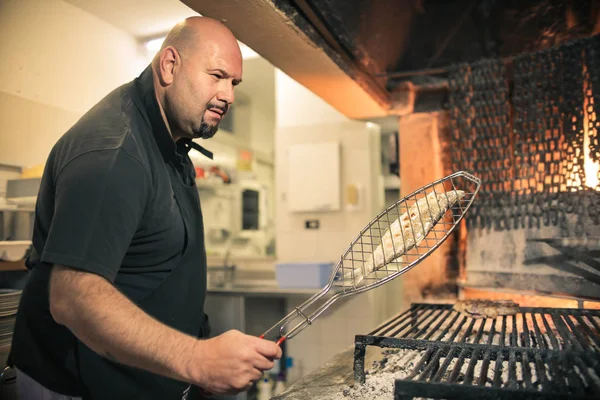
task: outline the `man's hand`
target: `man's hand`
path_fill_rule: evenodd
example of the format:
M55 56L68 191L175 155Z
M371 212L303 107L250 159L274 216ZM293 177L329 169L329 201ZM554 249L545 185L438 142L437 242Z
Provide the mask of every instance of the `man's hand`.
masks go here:
M194 378L195 384L215 394L231 394L247 390L251 387L252 383L260 379L264 371L271 369L274 365L273 360L281 358L282 354L280 347L274 342L247 335L235 330L231 330L221 335L207 340L198 341L194 349L194 356L188 368L189 375Z

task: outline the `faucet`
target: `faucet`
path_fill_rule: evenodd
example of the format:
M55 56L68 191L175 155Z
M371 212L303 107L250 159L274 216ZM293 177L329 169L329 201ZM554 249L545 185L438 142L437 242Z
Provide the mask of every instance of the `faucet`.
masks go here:
M232 253L228 247L223 260L223 265L215 266L208 266L207 268L208 282L209 286L220 288L230 285L234 278L236 267L235 265L228 265L230 253Z
M228 246L224 257L222 269L223 271L223 286L225 286L232 283L234 276L236 268L236 266L232 264L233 265L228 265L229 259L231 252L231 246Z
M231 251L231 246L228 246L226 251L225 254L223 262L223 266L226 267L227 267L228 262Z

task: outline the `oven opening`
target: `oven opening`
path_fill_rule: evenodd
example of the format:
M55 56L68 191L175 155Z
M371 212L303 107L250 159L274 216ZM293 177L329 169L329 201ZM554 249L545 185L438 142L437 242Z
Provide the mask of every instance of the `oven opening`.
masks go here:
M422 276L406 274L404 288L416 282L421 285L421 298L413 297L408 310L391 318L368 334L355 336L354 386L344 394L349 398L393 395L394 399L441 398L597 398L600 392L600 144L599 99L600 35L514 56L510 61L491 59L456 66L450 71L447 114L435 116L437 133L440 143L438 155L445 173L467 170L482 178L482 190L454 237L445 244L443 267L445 279L423 283Z

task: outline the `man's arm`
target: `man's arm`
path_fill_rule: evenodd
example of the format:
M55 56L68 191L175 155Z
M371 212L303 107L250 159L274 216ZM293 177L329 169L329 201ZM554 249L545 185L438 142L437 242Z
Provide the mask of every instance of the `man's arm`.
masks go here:
M107 280L95 274L55 265L52 271L50 282L50 311L57 323L64 325L72 331L76 337L97 353L118 362L182 381L190 382L216 393L230 393L247 389L253 380L260 379L263 371L273 367L272 359L281 357L281 350L274 343L232 331L210 340L199 340L162 324L144 312L123 295Z

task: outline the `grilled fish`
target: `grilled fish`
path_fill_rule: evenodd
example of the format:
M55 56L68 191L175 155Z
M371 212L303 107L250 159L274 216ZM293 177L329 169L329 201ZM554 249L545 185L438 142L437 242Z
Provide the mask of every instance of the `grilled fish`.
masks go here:
M473 318L495 318L499 316L510 315L516 315L520 310L518 304L508 300L493 301L489 300L466 300L464 301L459 301L453 305L453 309L458 312Z
M447 210L465 196L465 192L461 190L454 190L443 193L432 192L420 199L406 212L393 222L382 238L382 242L378 245L373 253L367 256L364 266L366 276L390 262L398 258L419 244L424 239ZM359 284L364 278L362 267L359 267L345 273L344 279L351 280L353 274L355 279L355 285Z

